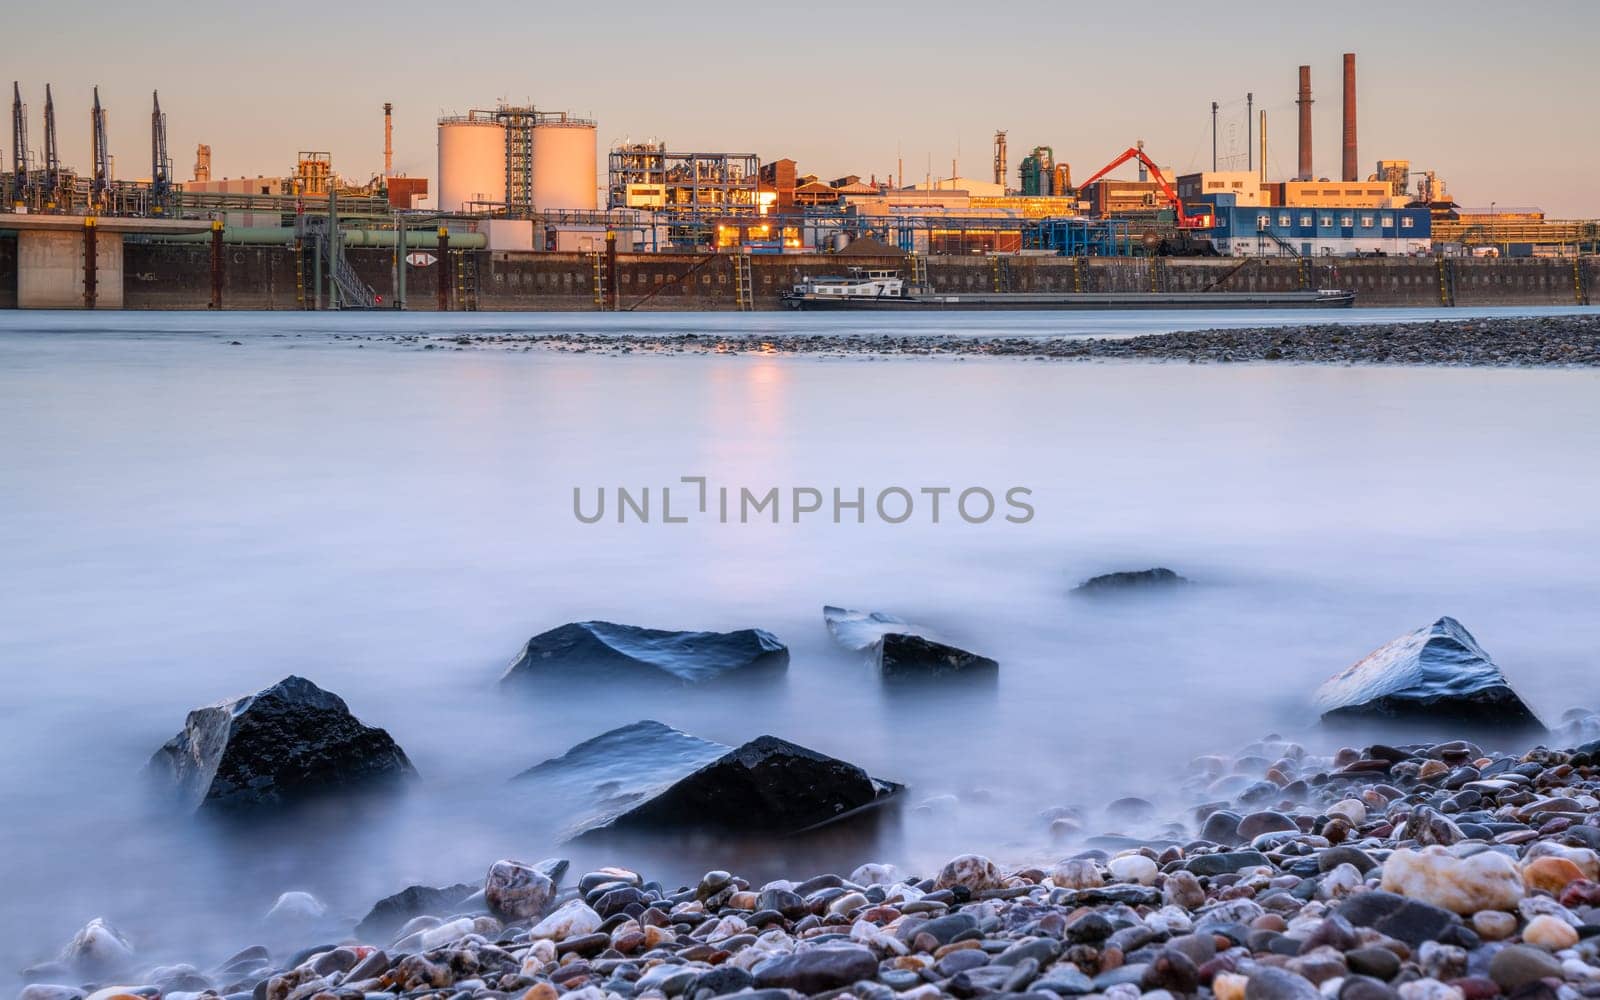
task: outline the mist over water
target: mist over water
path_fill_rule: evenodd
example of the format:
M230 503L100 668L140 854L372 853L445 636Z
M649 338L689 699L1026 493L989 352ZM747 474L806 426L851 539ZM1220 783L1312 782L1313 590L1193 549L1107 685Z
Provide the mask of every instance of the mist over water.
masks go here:
M617 862L669 881L721 866L755 877L810 874L879 859L923 867L963 849L1013 861L1060 856L1039 811L1139 794L1159 801L1190 754L1236 747L1271 731L1310 741L1308 697L1321 680L1395 635L1450 613L1469 628L1548 723L1572 705L1600 705L1594 674L1600 639L1600 374L1586 371L827 360L799 357L617 357L352 345L331 335L457 331L883 331L882 318L620 317L79 316L12 313L0 319L0 810L0 966L9 971L50 956L87 918L102 915L133 937L143 960L216 958L265 937L257 922L280 891L308 889L351 920L405 884L476 881L497 857L572 856L575 866ZM507 779L603 731L649 717L730 746L770 732L909 785L904 809L865 842L555 844L564 811ZM361 720L390 730L422 776L400 801L241 831L164 813L147 799L138 772L193 707L257 690L293 672L341 695ZM791 647L790 667L776 682L660 693L615 688L503 693L495 681L530 635L585 618L665 628L768 628ZM1032 489L1030 523L909 520L835 524L825 516L779 523L579 524L571 491L677 485L684 475L737 489ZM1001 662L994 687L889 691L824 629L823 604L891 612ZM951 318L955 334L1127 333L1267 322L1262 313L1097 317L1026 314ZM1086 600L1068 591L1091 574L1169 565L1197 585L1134 599Z

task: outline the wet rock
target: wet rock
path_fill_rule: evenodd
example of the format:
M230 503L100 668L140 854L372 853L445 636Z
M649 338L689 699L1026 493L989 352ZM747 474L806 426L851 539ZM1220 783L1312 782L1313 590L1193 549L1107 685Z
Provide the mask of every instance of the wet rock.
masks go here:
M531 938L548 938L560 941L595 933L604 920L597 912L581 900L575 899L569 901L544 918L528 932Z
M1550 951L1555 951L1572 947L1578 943L1579 936L1576 930L1564 920L1549 914L1541 914L1532 918L1523 930L1523 939L1526 944Z
M486 877L484 889L486 902L491 912L507 920L522 920L540 916L553 898L556 891L555 881L537 868L518 861L502 860L491 866Z
M565 624L531 638L500 680L505 685L536 684L540 682L653 681L699 684L735 674L784 669L788 661L788 648L770 633L760 629L744 629L725 633L662 630L598 621Z
M1324 721L1367 718L1413 722L1454 723L1511 732L1542 729L1542 724L1506 681L1502 673L1465 628L1453 618L1443 617L1431 625L1392 640L1323 684L1314 699Z
M134 960L134 948L125 937L102 918L97 917L89 921L63 949L60 960L67 968L92 978L101 977L127 969Z
M388 940L399 927L414 917L425 914L448 915L476 892L478 887L463 883L441 888L414 885L378 901L355 928L356 937L371 941Z
M860 767L771 736L762 736L738 748L669 786L658 794L618 816L605 830L651 830L692 829L791 835L840 820L856 812L885 804L902 789L898 784L869 777Z
M1393 979L1401 969L1401 959L1390 949L1377 946L1369 946L1348 950L1344 956L1349 969L1353 973L1387 981Z
M183 730L154 754L145 771L162 788L171 791L185 807L220 812L238 812L285 807L315 798L395 787L416 774L408 758L385 730L364 725L350 711L342 699L295 675L255 694L189 712Z
M730 752L732 748L688 734L654 720L645 720L611 730L578 744L559 757L542 762L516 776L518 787L551 803L568 803L573 810L566 818L563 839L614 821L618 816Z
M19 993L16 1000L82 1000L87 995L84 990L76 987L52 984L35 983L26 985Z
M1198 876L1212 876L1240 871L1245 868L1270 866L1271 862L1258 851L1250 850L1197 856L1187 861L1184 866L1188 872Z
M1497 852L1487 851L1462 858L1455 857L1439 846L1419 850L1399 849L1384 862L1381 886L1384 890L1434 905L1461 915L1470 915L1481 910L1513 910L1523 895L1522 880L1514 862Z
M1190 581L1168 568L1157 567L1139 571L1118 571L1089 578L1074 588L1073 593L1094 595L1134 591L1163 590L1186 584Z
M905 681L936 678L958 674L964 677L993 674L999 667L995 660L954 646L923 637L890 633L878 645L874 655L878 672L884 679Z
M1459 923L1459 918L1447 909L1386 891L1369 891L1352 895L1337 906L1335 912L1355 927L1367 927L1416 947L1425 941L1438 939L1446 930Z
M767 960L753 970L756 987L790 989L807 994L812 994L848 986L859 980L875 978L879 963L871 950L859 946L830 944L798 950L791 954Z

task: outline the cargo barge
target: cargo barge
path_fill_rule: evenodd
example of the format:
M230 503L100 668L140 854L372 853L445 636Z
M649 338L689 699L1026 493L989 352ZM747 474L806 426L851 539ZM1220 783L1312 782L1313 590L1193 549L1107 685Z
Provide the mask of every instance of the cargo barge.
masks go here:
M1051 310L1246 309L1352 308L1356 294L1348 290L1261 291L1255 292L1000 292L950 293L910 291L898 272L887 270L857 270L847 277L819 277L799 284L781 297L784 307L797 310Z

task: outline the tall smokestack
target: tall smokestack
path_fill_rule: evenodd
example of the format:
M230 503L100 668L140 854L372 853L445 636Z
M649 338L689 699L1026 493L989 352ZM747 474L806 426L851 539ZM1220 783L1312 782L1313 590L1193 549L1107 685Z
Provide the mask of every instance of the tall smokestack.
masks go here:
M1302 64L1299 68L1299 95L1297 101L1299 114L1298 135L1298 180L1313 180L1311 108L1313 101L1311 93L1310 74L1310 66Z
M384 177L393 176L392 119L392 103L386 101L383 106L384 116Z
M1343 151L1342 179L1347 182L1358 180L1357 128L1355 53L1346 53L1343 57Z

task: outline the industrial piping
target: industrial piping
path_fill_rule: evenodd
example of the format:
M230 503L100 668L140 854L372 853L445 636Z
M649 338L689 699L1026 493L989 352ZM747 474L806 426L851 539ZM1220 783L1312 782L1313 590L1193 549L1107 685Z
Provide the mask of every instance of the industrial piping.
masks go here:
M1299 115L1298 134L1298 169L1297 180L1313 180L1311 106L1313 102L1311 91L1310 74L1310 65L1301 65L1299 69L1299 95L1297 101Z
M1357 131L1355 53L1345 53L1343 57L1343 165L1342 180L1349 182L1358 180Z

